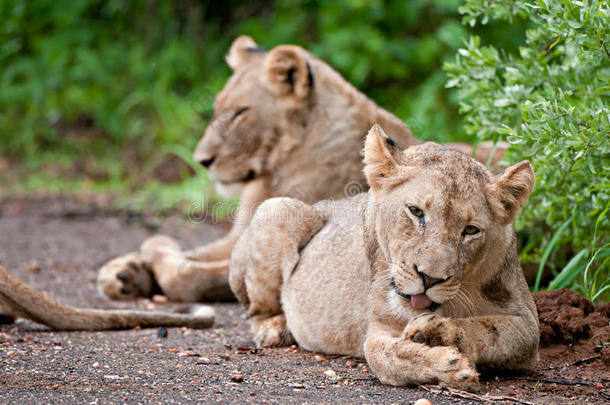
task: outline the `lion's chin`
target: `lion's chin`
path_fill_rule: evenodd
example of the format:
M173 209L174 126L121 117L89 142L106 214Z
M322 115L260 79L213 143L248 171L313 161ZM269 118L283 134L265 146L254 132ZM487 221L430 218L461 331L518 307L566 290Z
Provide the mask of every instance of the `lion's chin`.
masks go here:
M231 198L239 196L244 186L245 182L240 182L224 183L220 181L216 181L214 184L216 192L223 198Z

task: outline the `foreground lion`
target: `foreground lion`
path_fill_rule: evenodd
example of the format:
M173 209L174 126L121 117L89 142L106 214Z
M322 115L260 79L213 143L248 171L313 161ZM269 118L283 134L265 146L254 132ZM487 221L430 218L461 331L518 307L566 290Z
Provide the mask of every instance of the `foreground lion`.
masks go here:
M270 197L292 197L311 204L324 199L338 199L367 189L359 154L366 134L375 122L391 132L400 147L405 148L419 142L399 119L377 105L353 87L328 65L299 46L281 45L266 53L250 37L239 37L233 43L226 59L234 73L216 99L214 116L194 154L196 160L206 167L219 192L224 195L241 191L240 203L233 228L226 237L192 251L182 252L177 244L167 237L157 237L145 242L140 251L110 261L99 272L98 289L112 299L129 299L139 296L150 296L157 287L172 300L187 301L202 301L229 298L231 294L227 280L230 255L237 240L249 224L256 207ZM483 145L477 151L479 160L486 161L491 150L490 145ZM454 148L470 154L471 145L453 144ZM493 158L496 163L502 152Z
M236 244L231 261L230 284L237 298L248 307L255 342L260 346L282 345L294 341L310 351L365 357L376 376L385 384L400 385L441 382L461 389L475 389L479 381L475 366L519 370L534 370L537 362L538 336L537 312L519 265L513 221L534 187L534 172L527 160L509 168L496 178L482 165L465 155L430 143L410 147L404 152L376 125L367 136L364 153L365 173L371 189L368 193L334 202L322 201L312 206L294 199L282 198L268 200L259 207L248 229Z

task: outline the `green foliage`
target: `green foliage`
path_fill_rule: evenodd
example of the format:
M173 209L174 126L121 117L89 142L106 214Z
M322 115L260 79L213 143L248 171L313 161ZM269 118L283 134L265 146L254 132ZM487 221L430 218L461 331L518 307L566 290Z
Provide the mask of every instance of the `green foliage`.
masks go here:
M214 97L231 73L222 59L233 39L240 34L250 35L268 49L285 42L303 45L338 69L347 79L404 120L420 138L446 141L473 139L462 131L454 90L444 88L445 77L439 68L443 61L452 57L468 33L459 22L459 0L425 1L376 0L370 1L275 0L254 3L243 0L220 2L198 2L95 0L68 1L9 0L0 2L0 154L18 162L27 179L12 185L23 189L52 187L64 191L73 187L126 193L147 191L152 205L170 205L173 199L164 192L155 191L159 183L145 184L155 169L171 155L177 144L192 151L211 115ZM521 42L520 31L507 24L499 23L475 31L512 49ZM185 197L176 190L175 200ZM189 153L180 155L189 162ZM195 185L200 190L209 183Z
M607 265L600 261L599 245L604 252L610 237L610 219L606 209L610 196L610 25L610 7L607 1L521 0L503 0L492 2L481 0L469 0L459 10L465 14L463 22L473 25L497 19L513 21L524 20L528 26L525 44L516 53L493 45L482 45L479 37L472 37L458 53L454 62L444 65L450 77L447 86L459 88L460 109L464 116L466 131L481 140L508 141L511 145L507 158L512 163L529 158L536 171L536 187L518 222L518 227L529 241L524 249L524 259L536 261L544 251L542 266L547 262L560 278L552 287L569 285L573 275L594 267L593 262L599 262L598 275L608 276Z

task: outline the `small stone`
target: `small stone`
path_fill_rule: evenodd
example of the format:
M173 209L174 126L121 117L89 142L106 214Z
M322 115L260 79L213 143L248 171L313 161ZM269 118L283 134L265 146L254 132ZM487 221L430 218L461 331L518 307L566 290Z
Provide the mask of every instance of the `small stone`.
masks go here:
M57 390L59 389L59 385L58 384L54 384L51 388L53 390Z
M195 362L198 364L202 364L206 365L211 364L210 359L206 357L201 357Z
M158 294L154 294L156 295L153 295L152 300L154 303L161 304L165 304L169 302L169 300L166 296Z
M427 399L423 398L419 399L413 404L416 405L433 405L432 402Z
M315 355L314 357L315 361L319 362L323 362L327 361L327 358L324 357L319 355Z
M100 363L98 362L94 362L96 363L93 363L92 367L95 368L100 368Z
M353 360L349 360L346 362L346 366L352 368L357 367L358 364L359 363Z
M337 376L336 372L333 370L329 369L329 370L324 371L324 373L327 377L334 378Z
M166 338L168 336L168 332L166 328L164 327L160 327L158 328L158 332L157 334L158 338Z
M239 374L234 374L232 375L231 375L230 379L232 382L239 383L243 382L244 378L243 375Z
M138 375L142 376L143 375L145 374L144 371L140 370L138 371Z
M5 354L10 357L11 357L15 355L16 353L17 352L10 350L12 351L9 351Z
M595 383L595 388L598 390L602 390L604 389L604 385L598 382Z

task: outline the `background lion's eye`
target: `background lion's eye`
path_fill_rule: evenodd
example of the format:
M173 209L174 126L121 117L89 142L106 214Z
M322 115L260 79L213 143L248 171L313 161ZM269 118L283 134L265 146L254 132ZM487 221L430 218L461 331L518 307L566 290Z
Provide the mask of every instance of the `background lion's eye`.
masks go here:
M241 107L235 110L232 120L234 120L240 115L247 111L250 108L248 107Z
M419 218L423 217L424 213L421 209L415 206L409 206L408 208L413 215Z
M480 230L478 227L471 225L467 225L464 229L462 234L465 235L472 235L476 234L480 232Z

